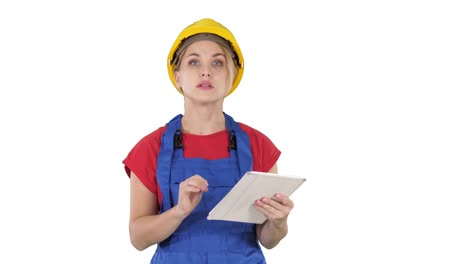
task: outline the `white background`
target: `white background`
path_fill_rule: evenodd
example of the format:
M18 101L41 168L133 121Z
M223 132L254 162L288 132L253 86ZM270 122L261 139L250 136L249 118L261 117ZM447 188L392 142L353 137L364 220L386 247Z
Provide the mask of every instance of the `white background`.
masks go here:
M225 102L225 112L263 132L284 152L279 161L280 172L305 176L308 180L292 197L297 205L290 216L290 233L275 249L265 252L269 263L468 263L468 47L468 9L459 1L192 1L11 1L0 2L0 159L2 179L0 183L0 263L149 263L154 247L140 253L131 246L128 235L129 183L121 162L137 141L182 111L182 98L170 84L165 63L168 52L179 31L199 18L210 17L220 21L235 34L245 56L245 74L240 86Z

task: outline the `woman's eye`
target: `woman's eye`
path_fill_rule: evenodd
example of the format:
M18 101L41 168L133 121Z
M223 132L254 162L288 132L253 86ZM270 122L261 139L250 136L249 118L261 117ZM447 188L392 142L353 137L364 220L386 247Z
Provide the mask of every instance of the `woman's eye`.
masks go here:
M190 65L198 65L199 63L199 61L197 60L191 60L187 63Z
M214 60L213 65L218 66L223 66L223 61L217 61L219 60L215 61Z

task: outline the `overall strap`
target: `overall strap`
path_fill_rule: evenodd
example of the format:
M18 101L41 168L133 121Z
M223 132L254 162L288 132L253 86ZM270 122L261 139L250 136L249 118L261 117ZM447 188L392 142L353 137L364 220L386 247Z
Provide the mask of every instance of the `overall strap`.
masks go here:
M166 130L162 136L161 141L160 153L159 151L156 173L157 180L160 190L162 194L162 210L166 210L170 209L173 205L170 194L171 171L172 161L175 145L176 142L181 142L181 136L179 141L175 139L176 135L181 135L180 129L181 127L181 119L183 115L179 114L169 121L166 126Z
M243 131L235 120L230 116L225 113L224 114L226 122L226 127L228 131L229 135L229 145L230 155L237 155L239 163L239 179L248 171L252 170L253 159L251 150L250 145L250 141L248 135Z

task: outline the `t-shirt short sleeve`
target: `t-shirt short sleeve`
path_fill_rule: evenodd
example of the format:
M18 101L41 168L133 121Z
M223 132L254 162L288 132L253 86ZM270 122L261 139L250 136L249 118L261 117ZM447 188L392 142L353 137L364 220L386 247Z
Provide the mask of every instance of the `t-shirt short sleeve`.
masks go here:
M123 161L124 167L127 174L130 178L130 173L133 172L145 186L150 191L157 195L158 201L161 201L161 194L157 184L156 175L157 158L158 156L161 144L161 136L167 128L164 126L142 138L131 150L127 156Z
M239 123L240 128L245 131L249 137L253 158L253 171L268 172L278 160L281 154L281 152L267 136L261 132L253 128L242 123Z

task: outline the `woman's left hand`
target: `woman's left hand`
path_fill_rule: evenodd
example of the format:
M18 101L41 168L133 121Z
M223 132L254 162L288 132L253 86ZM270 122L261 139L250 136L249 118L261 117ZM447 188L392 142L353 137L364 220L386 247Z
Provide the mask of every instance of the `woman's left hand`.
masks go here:
M293 201L288 197L284 195L280 194L276 194L274 197L270 198L266 197L262 197L261 199L255 201L254 206L266 216L268 220L274 224L275 226L279 226L285 222L287 218L294 206Z

